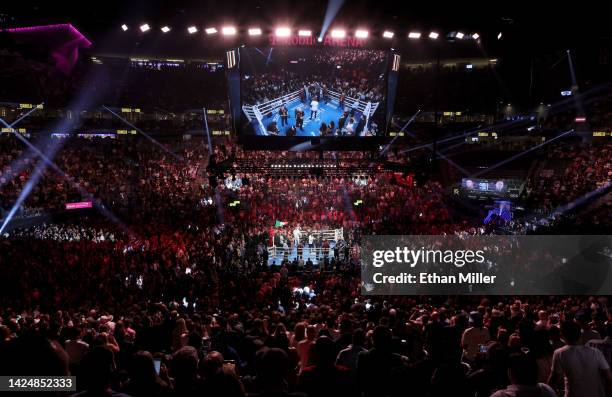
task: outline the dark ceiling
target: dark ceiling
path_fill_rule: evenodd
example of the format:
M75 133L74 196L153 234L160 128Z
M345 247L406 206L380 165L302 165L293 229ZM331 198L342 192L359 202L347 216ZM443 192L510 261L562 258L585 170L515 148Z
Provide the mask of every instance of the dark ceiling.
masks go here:
M612 54L612 26L601 2L586 0L576 3L533 1L502 1L476 2L472 1L430 2L375 0L346 0L333 21L332 26L354 29L359 27L368 28L377 38L384 29L395 30L397 34L393 41L384 41L383 45L410 49L402 52L406 59L415 58L424 59L443 48L443 57L480 56L503 59L510 70L516 64L523 68L538 62L548 69L570 49L575 56L577 67L582 71L593 67L598 68L593 74L608 75L608 54ZM96 54L198 57L223 56L223 49L240 44L265 45L267 38L249 39L243 30L254 25L269 30L282 24L296 28L309 28L316 32L321 30L328 5L328 0L216 0L184 1L154 0L61 2L45 0L4 1L0 3L0 27L70 22L95 43L90 52ZM433 45L431 41L409 42L404 35L412 29L450 31L478 32L482 37L482 46L472 43L437 43ZM186 27L193 24L201 28L214 25L232 24L242 29L244 33L233 39L209 38L202 32L191 36L186 33ZM153 29L144 35L136 27L145 22L149 23ZM174 27L170 34L162 35L158 28L166 24ZM129 32L122 32L120 27L124 22L130 26ZM503 40L497 40L498 32L503 32ZM372 36L368 44L378 45Z
M524 37L531 37L535 41L558 42L579 37L612 37L612 28L602 2L583 1L579 3L549 2L492 1L479 3L470 1L430 2L347 0L343 5L333 23L349 27L364 26L374 31L386 29L435 28L443 30L461 29L493 33L502 30L514 31ZM182 1L156 0L61 2L45 0L27 1L4 1L0 8L5 24L12 25L70 22L94 40L110 30L117 29L123 23L139 24L145 22L158 25L165 24L180 26L230 23L240 26L259 24L263 26L273 26L284 23L294 26L309 26L315 31L321 28L328 2L324 0L245 0L241 1L225 0Z
M580 83L593 84L610 80L612 64L612 24L601 2L585 0L578 2L511 1L505 0L482 2L456 0L452 2L369 0L346 0L331 25L352 30L359 27L367 28L377 37L386 28L398 32L393 41L383 41L385 45L399 48L405 59L430 59L434 56L449 57L477 56L500 59L499 76L506 86L526 91L535 83L537 87L547 81L556 90L567 85L566 50L570 49ZM7 27L70 22L93 42L92 55L170 55L188 58L211 57L223 58L223 49L240 44L267 45L266 38L250 39L243 33L234 39L225 39L220 36L208 37L202 32L190 36L186 32L186 26L195 25L201 29L208 26L235 25L243 30L254 25L269 31L280 25L310 29L317 33L321 29L328 5L327 0L218 0L182 1L154 0L61 2L46 0L0 1L0 28ZM428 30L478 32L483 38L480 46L472 40L452 43L423 40L419 42L407 40L405 34L412 29ZM138 32L137 25L147 22L153 29L145 34ZM167 24L174 28L168 35L162 35L158 28ZM124 23L130 26L129 32L122 32L120 26ZM369 45L378 45L373 38L368 40ZM503 40L497 40L498 32L503 32Z

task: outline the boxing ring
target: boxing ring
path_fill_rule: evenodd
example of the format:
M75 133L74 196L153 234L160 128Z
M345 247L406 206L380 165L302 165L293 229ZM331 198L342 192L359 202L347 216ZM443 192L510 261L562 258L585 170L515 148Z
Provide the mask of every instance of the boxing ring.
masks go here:
M336 248L340 248L341 244L344 240L343 232L343 228L337 229L309 230L301 230L302 235L299 246L289 240L284 243L277 243L274 237L272 246L268 246L268 265L279 265L285 260L291 261L296 260L306 263L309 259L316 267L327 257L330 261L335 255L342 256L342 250L336 250ZM316 242L312 246L308 244L308 235L316 236ZM322 242L327 242L327 247L321 247Z
M354 128L365 118L364 128L359 132L361 137L365 135L370 125L370 120L379 106L379 102L364 101L346 96L341 107L340 100L341 94L331 90L326 90L326 96L318 99L319 109L316 117L311 119L310 103L312 99L308 93L308 86L264 103L253 105L243 105L242 109L251 127L256 134L265 136L276 135L268 131L268 126L275 121L280 131L278 135L285 136L289 126L296 126L295 111L300 107L304 112L303 130L296 127L296 136L320 136L320 128L322 123L329 125L332 120L337 128L341 116L345 110L355 119ZM284 103L288 111L288 125L282 125L279 110ZM303 90L306 94L304 103L302 103L300 94Z

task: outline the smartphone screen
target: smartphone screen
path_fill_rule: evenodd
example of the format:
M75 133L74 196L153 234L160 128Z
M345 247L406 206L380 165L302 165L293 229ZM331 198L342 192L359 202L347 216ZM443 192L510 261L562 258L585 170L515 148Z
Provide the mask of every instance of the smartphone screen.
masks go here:
M161 361L160 359L154 359L154 365L156 374L159 375L160 371Z

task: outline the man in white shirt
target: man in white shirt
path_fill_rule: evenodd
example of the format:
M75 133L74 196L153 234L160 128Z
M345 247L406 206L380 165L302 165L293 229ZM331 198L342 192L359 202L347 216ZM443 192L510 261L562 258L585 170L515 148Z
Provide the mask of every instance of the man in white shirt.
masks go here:
M298 224L294 230L293 233L294 241L294 245L296 248L299 244L301 237L302 234L300 229L300 225Z
M313 97L313 100L311 101L310 108L311 112L310 116L310 120L312 120L314 118L316 119L318 113L318 109L319 103L317 99L319 99L317 97Z
M491 340L489 330L483 326L483 322L482 317L479 312L474 311L470 313L469 320L471 327L465 330L462 336L461 345L464 350L464 359L469 362L473 362L479 352L480 346L486 344Z
M581 337L581 329L579 324L573 321L567 321L561 324L561 332L568 345L555 350L553 356L552 369L548 383L554 388L564 378L565 397L606 397L606 389L611 396L612 388L612 372L601 351L578 344Z

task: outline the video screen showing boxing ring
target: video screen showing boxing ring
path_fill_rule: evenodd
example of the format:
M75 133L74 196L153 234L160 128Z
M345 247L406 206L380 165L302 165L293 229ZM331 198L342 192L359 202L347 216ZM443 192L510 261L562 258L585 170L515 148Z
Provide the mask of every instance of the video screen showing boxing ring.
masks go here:
M260 136L351 137L383 136L385 132L385 113L386 83L389 53L385 51L369 49L278 47L263 48L247 47L240 50L242 127L243 133Z

